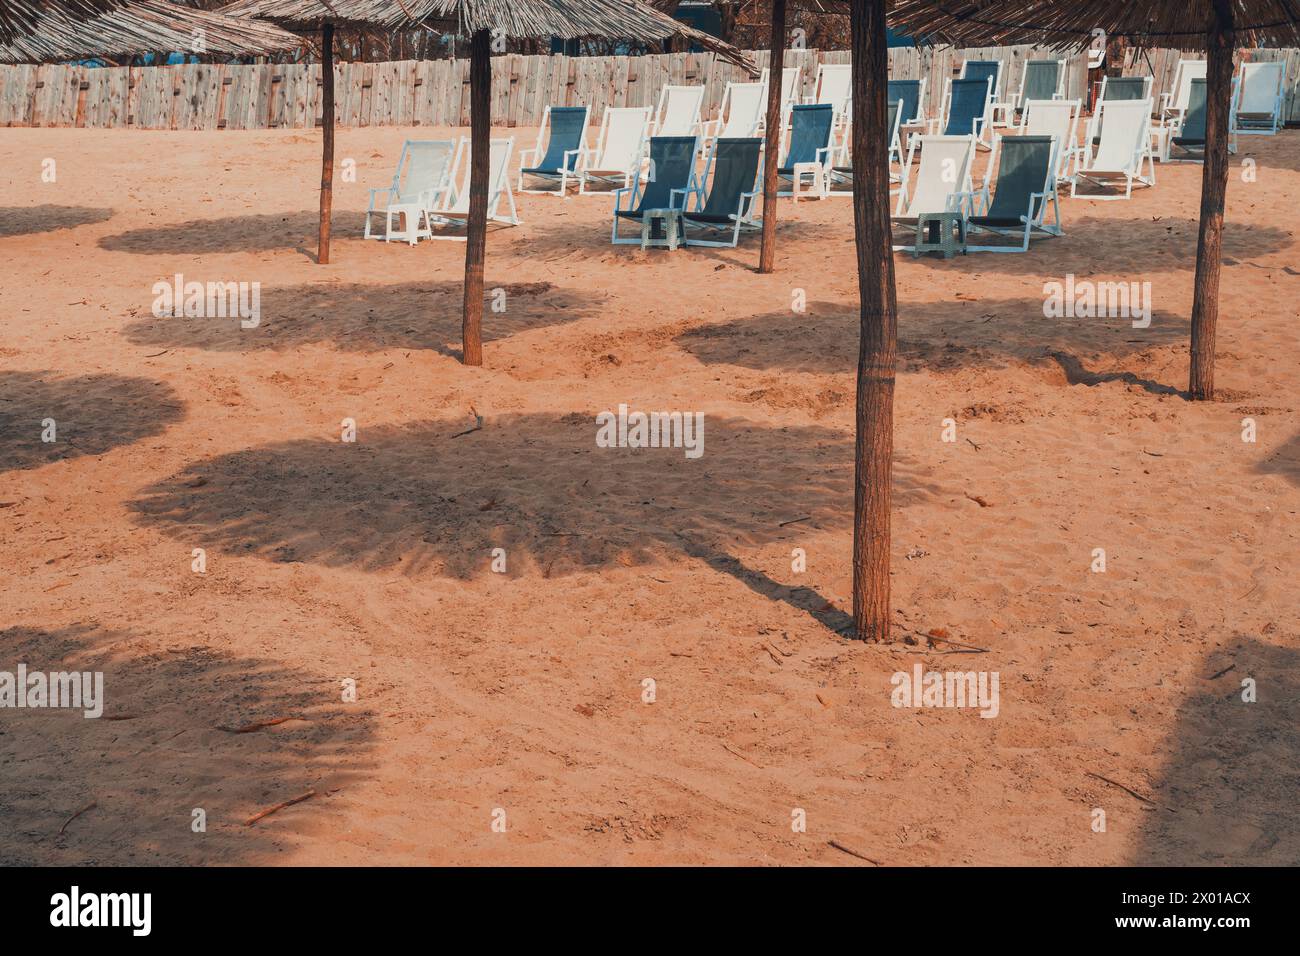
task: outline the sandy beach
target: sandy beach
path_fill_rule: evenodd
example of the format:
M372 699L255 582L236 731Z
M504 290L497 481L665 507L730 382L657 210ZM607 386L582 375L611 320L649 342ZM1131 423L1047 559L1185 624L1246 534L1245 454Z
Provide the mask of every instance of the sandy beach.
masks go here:
M0 667L104 672L103 717L64 710L0 710L0 862L12 864L870 864L842 847L883 864L1300 864L1300 643L1295 578L1300 562L1300 238L1290 212L1300 191L1300 131L1241 139L1228 186L1215 403L1184 400L1201 166L1169 163L1127 203L1061 199L1065 237L1036 241L1028 254L896 259L899 313L892 566L897 644L849 642L857 279L849 200L780 203L776 274L757 275L758 238L733 249L644 250L609 244L609 198L518 195L520 226L489 231L485 285L504 310L484 313L484 367L459 364L462 243L389 244L361 239L368 188L388 185L405 137L435 138L465 131L340 128L335 198L333 262L314 263L320 134L301 131L166 132L12 128L0 135L5 199L0 204ZM704 413L704 452L598 447L595 416L620 408ZM891 675L924 669L998 672L1000 712L893 707ZM261 319L155 317L155 283L184 280L259 283ZM1151 319L1046 317L1044 285L1077 282L1150 282ZM310 793L310 797L249 825L255 813ZM516 149L533 145L536 130L515 129Z

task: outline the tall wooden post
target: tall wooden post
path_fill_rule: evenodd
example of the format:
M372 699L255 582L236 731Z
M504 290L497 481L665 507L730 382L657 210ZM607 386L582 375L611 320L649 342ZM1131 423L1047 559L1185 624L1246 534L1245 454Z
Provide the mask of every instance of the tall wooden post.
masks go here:
M889 211L889 173L886 92L888 75L885 0L851 0L852 106L853 205L860 302L860 346L857 376L853 561L853 616L856 639L883 643L890 638L890 514L892 483L893 409L896 357L897 309Z
M760 256L758 272L771 274L774 270L776 213L777 171L780 159L779 153L782 136L781 101L785 44L785 0L772 0L768 95L766 122L765 159L763 182L763 213Z
M467 231L463 309L463 364L473 366L483 365L481 329L484 300L484 270L489 179L491 121L491 38L489 30L480 30L472 35L470 70L471 153L470 196Z
M331 226L335 120L333 51L334 25L326 22L322 28L322 104L323 148L319 208L318 264L327 264L330 260L330 230Z
M1235 35L1231 0L1213 0L1207 27L1207 114L1198 243L1191 322L1189 397L1194 400L1212 400L1214 396L1214 364L1222 249L1222 234L1228 171L1228 144Z

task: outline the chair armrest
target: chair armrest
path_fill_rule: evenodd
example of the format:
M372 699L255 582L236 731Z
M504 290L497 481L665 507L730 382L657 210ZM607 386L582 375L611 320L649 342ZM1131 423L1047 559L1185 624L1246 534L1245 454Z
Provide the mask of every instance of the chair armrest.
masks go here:
M536 148L528 148L520 151L519 157L520 163L521 169L535 164L527 159L530 157L536 157L540 151Z

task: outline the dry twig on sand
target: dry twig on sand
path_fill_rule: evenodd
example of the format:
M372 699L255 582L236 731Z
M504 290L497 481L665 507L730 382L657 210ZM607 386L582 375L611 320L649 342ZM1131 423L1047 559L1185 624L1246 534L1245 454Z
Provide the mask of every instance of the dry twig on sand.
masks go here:
M250 826L262 819L281 810L305 801L312 798L316 795L316 791L310 790L305 793L286 801L277 804L256 814L248 819L245 823L246 826Z

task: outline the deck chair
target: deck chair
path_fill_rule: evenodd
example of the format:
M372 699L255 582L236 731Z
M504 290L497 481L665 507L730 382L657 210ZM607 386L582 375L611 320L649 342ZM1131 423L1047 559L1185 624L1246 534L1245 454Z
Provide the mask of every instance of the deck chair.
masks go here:
M590 194L588 187L594 183L621 184L622 189L628 187L640 175L644 158L647 131L651 112L651 107L607 107L605 112L595 146L580 155L577 171L579 178L579 194Z
M929 131L932 135L938 133L949 136L974 135L978 146L988 149L983 139L989 124L989 116L993 101L992 78L978 79L956 79L947 81L940 116L930 122Z
M1055 100L1063 98L1066 78L1066 59L1051 59L1049 60L1029 60L1025 63L1018 92L1011 95L1009 100L1012 111L1016 113L1023 111L1025 104L1032 100Z
M1080 148L1077 142L1077 131L1081 108L1081 100L1047 99L1030 99L1022 102L1021 121L1017 131L1021 135L1047 135L1056 137L1058 145L1058 157L1057 172L1058 182L1071 178L1070 166L1077 158Z
M713 140L720 137L741 138L758 135L765 117L767 88L766 83L728 83L724 92L717 119L702 123L701 150L706 150Z
M518 216L509 175L514 142L512 138L491 139L489 158L487 220L509 225L520 225ZM435 208L427 215L431 226L453 227L466 225L468 219L470 199L469 179L470 175L469 160L471 139L462 136L457 153L464 171L463 186L457 185L453 200ZM431 238L464 242L465 235L451 235L434 231ZM461 184L460 170L453 171L453 182ZM508 214L503 215L499 209L504 198L508 207Z
M647 210L673 208L674 193L697 188L697 175L695 171L695 158L698 146L697 138L693 136L666 137L657 135L649 140L649 164L645 179L636 178L631 186L614 191L614 211L611 236L612 244L640 244L640 225ZM639 227L635 237L619 237L620 222L633 222Z
M824 198L829 187L829 174L835 150L832 142L836 118L833 106L828 103L797 105L792 107L788 149L784 159L777 169L778 181L777 195L797 199L810 193L803 189L809 176L812 196ZM782 190L780 182L788 182L790 187Z
M847 116L851 98L851 64L828 64L822 63L818 68L813 93L804 98L804 105L829 104L834 108L837 129Z
M577 168L581 156L586 149L586 134L588 111L587 106L567 107L546 106L538 135L536 146L521 152L518 185L518 192L566 196L568 183L578 181ZM559 189L525 189L525 175L559 183ZM547 145L543 151L544 138Z
M1199 78L1204 79L1207 74L1208 61L1179 59L1170 90L1161 94L1161 118L1166 119L1185 112L1188 107L1192 80Z
M704 180L698 180L694 189L673 190L677 201L674 206L683 210L681 221L684 244L691 246L736 247L742 231L751 231L761 228L761 221L754 218L763 139L758 137L732 139L722 138L716 140L705 169ZM728 238L711 239L692 237L692 230L708 235L717 234ZM702 185L712 173L712 179L706 198ZM693 210L690 202L693 197L695 201Z
M1207 137L1207 81L1201 78L1192 80L1189 85L1189 96L1187 109L1181 115L1173 117L1169 122L1170 130L1169 142L1170 150L1169 161L1203 161ZM1229 114L1228 153L1237 152L1235 119L1239 94L1239 89L1234 78ZM1184 151L1181 156L1175 156L1171 153L1174 146Z
M800 81L802 69L799 65L794 67L783 67L782 74L781 104L783 116L798 101ZM760 83L764 86L764 103L766 103L766 89L770 73L770 67L764 67L761 73Z
M432 233L427 216L436 205L454 202L453 174L458 164L457 142L453 140L427 141L406 140L391 183L388 187L370 189L364 232L364 238L405 241L414 246L420 238L430 237ZM383 236L372 234L372 215L383 214L386 222ZM402 228L394 228L395 219L401 219Z
M652 118L651 130L652 136L697 136L700 132L702 106L706 86L666 85L662 89L659 101Z
M828 197L837 196L852 197L852 167L850 161L850 129L846 129L842 142L836 154L835 163L829 171L824 195ZM901 174L892 173L892 164L896 161L902 165L902 148L900 136L901 118L907 112L903 100L888 103L887 125L889 148L888 160L891 164L890 183L901 182ZM849 189L835 189L834 186L840 183L849 183Z
M926 79L918 80L888 80L887 85L887 103L903 102L900 119L900 126L925 125L925 101Z
M1236 116L1236 125L1238 134L1275 135L1283 125L1283 104L1286 82L1286 61L1242 63L1238 79L1239 89Z
M1151 100L1111 100L1101 101L1097 112L1092 119L1084 147L1077 157L1071 188L1071 197L1077 197L1079 183L1085 180L1103 188L1118 179L1124 182L1124 194L1085 194L1084 199L1130 199L1134 183L1155 186L1155 168L1150 146L1150 119L1152 104ZM1101 133L1093 146L1096 128L1101 128ZM1149 174L1143 175L1143 167L1149 168Z
M1051 136L1001 136L995 145L981 190L968 198L967 207L975 212L967 217L967 232L979 232L1020 238L1020 245L967 245L968 252L1023 252L1028 250L1033 233L1052 237L1062 235L1057 188L1056 139ZM990 178L996 166L997 178L990 195ZM1050 209L1052 221L1047 220Z
M1004 74L1001 61L993 60L967 60L963 62L960 79L969 80L989 79L991 81L989 110L987 118L986 135L991 135L992 127L1010 125L1007 115L1010 105L1003 101ZM1002 113L1002 121L995 122L998 113Z
M953 136L935 134L918 136L909 144L892 222L914 227L920 214L957 211L962 208L962 197L973 192L972 169L976 148L975 138L972 134ZM895 244L894 251L913 251L913 246ZM917 169L914 185L909 189L913 166ZM919 150L919 164L915 161Z

